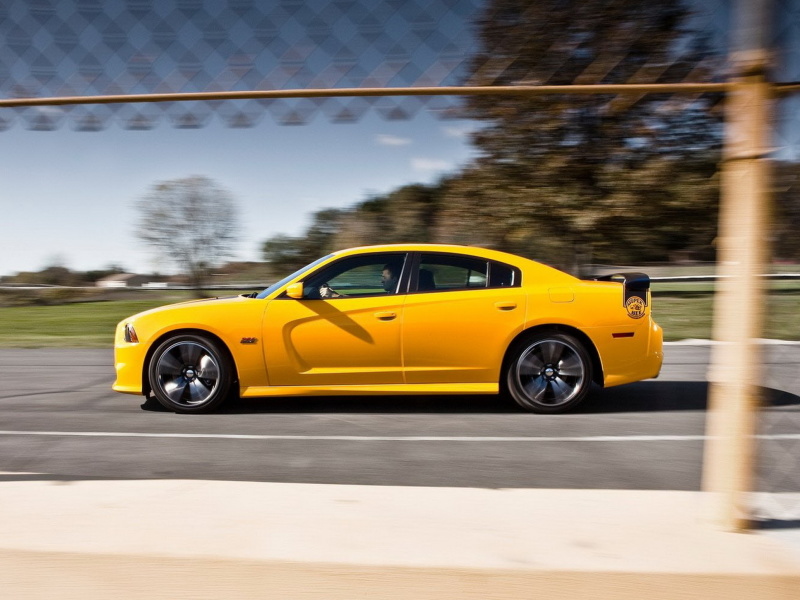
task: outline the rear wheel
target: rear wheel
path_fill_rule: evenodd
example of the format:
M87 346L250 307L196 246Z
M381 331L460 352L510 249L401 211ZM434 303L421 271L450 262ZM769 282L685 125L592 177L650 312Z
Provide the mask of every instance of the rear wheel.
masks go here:
M575 406L584 399L590 390L592 378L592 363L588 353L582 344L572 336L564 334L543 332L534 334L515 345L511 352L505 374L506 389L513 399L522 407L535 413L556 413L564 411Z
M157 347L151 358L148 369L149 382L153 393L158 401L165 407L178 413L197 413L210 411L220 406L229 395L233 379L233 367L227 355L216 342L202 335L184 334L168 338Z

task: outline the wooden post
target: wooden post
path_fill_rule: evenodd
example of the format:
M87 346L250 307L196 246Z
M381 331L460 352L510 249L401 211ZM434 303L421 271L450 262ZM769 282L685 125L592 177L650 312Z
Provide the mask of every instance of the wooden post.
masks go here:
M766 0L740 0L738 4L737 35L736 47L731 56L736 74L726 100L725 147L723 153L720 217L717 248L719 281L715 297L713 336L716 343L712 350L707 428L709 438L705 450L703 478L703 489L711 494L713 520L726 531L738 531L748 528L750 523L749 494L753 489L756 421L760 402L760 386L765 382L759 340L762 336L765 299L763 275L768 256L766 239L769 229L769 172L771 87L766 80L767 53L764 44Z

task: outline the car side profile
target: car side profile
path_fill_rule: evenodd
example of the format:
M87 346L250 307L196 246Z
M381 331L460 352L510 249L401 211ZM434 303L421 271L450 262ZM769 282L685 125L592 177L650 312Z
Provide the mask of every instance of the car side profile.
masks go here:
M211 412L230 396L253 397L320 395L443 394L507 394L526 410L541 413L565 412L587 396L593 384L609 387L658 376L662 362L662 329L652 320L649 277L635 272L585 281L529 259L497 251L473 247L427 244L407 244L353 248L326 255L257 294L185 302L142 312L118 323L115 338L116 391L154 397L166 408L181 413Z

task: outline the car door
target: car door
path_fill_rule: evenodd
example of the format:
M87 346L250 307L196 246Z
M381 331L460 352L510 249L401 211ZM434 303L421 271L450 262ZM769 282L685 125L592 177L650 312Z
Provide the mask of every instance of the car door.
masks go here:
M410 283L411 287L404 308L402 341L406 383L496 383L499 379L501 362L509 342L523 327L527 298L520 287L520 271L514 267L473 256L439 253L423 253L414 262Z
M394 384L403 382L400 336L404 295L398 292L406 253L384 253L349 256L326 266L309 276L304 282L304 299L277 298L270 303L265 312L263 337L265 357L270 385L303 386ZM392 280L387 283L382 277L390 265L394 271ZM321 291L325 285L330 290L327 295Z

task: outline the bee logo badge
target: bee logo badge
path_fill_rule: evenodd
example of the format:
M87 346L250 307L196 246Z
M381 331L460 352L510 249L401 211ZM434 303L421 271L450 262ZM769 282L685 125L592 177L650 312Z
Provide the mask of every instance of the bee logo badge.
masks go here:
M645 316L646 308L646 304L644 300L638 296L632 296L626 301L625 306L629 316L634 319L638 319Z

